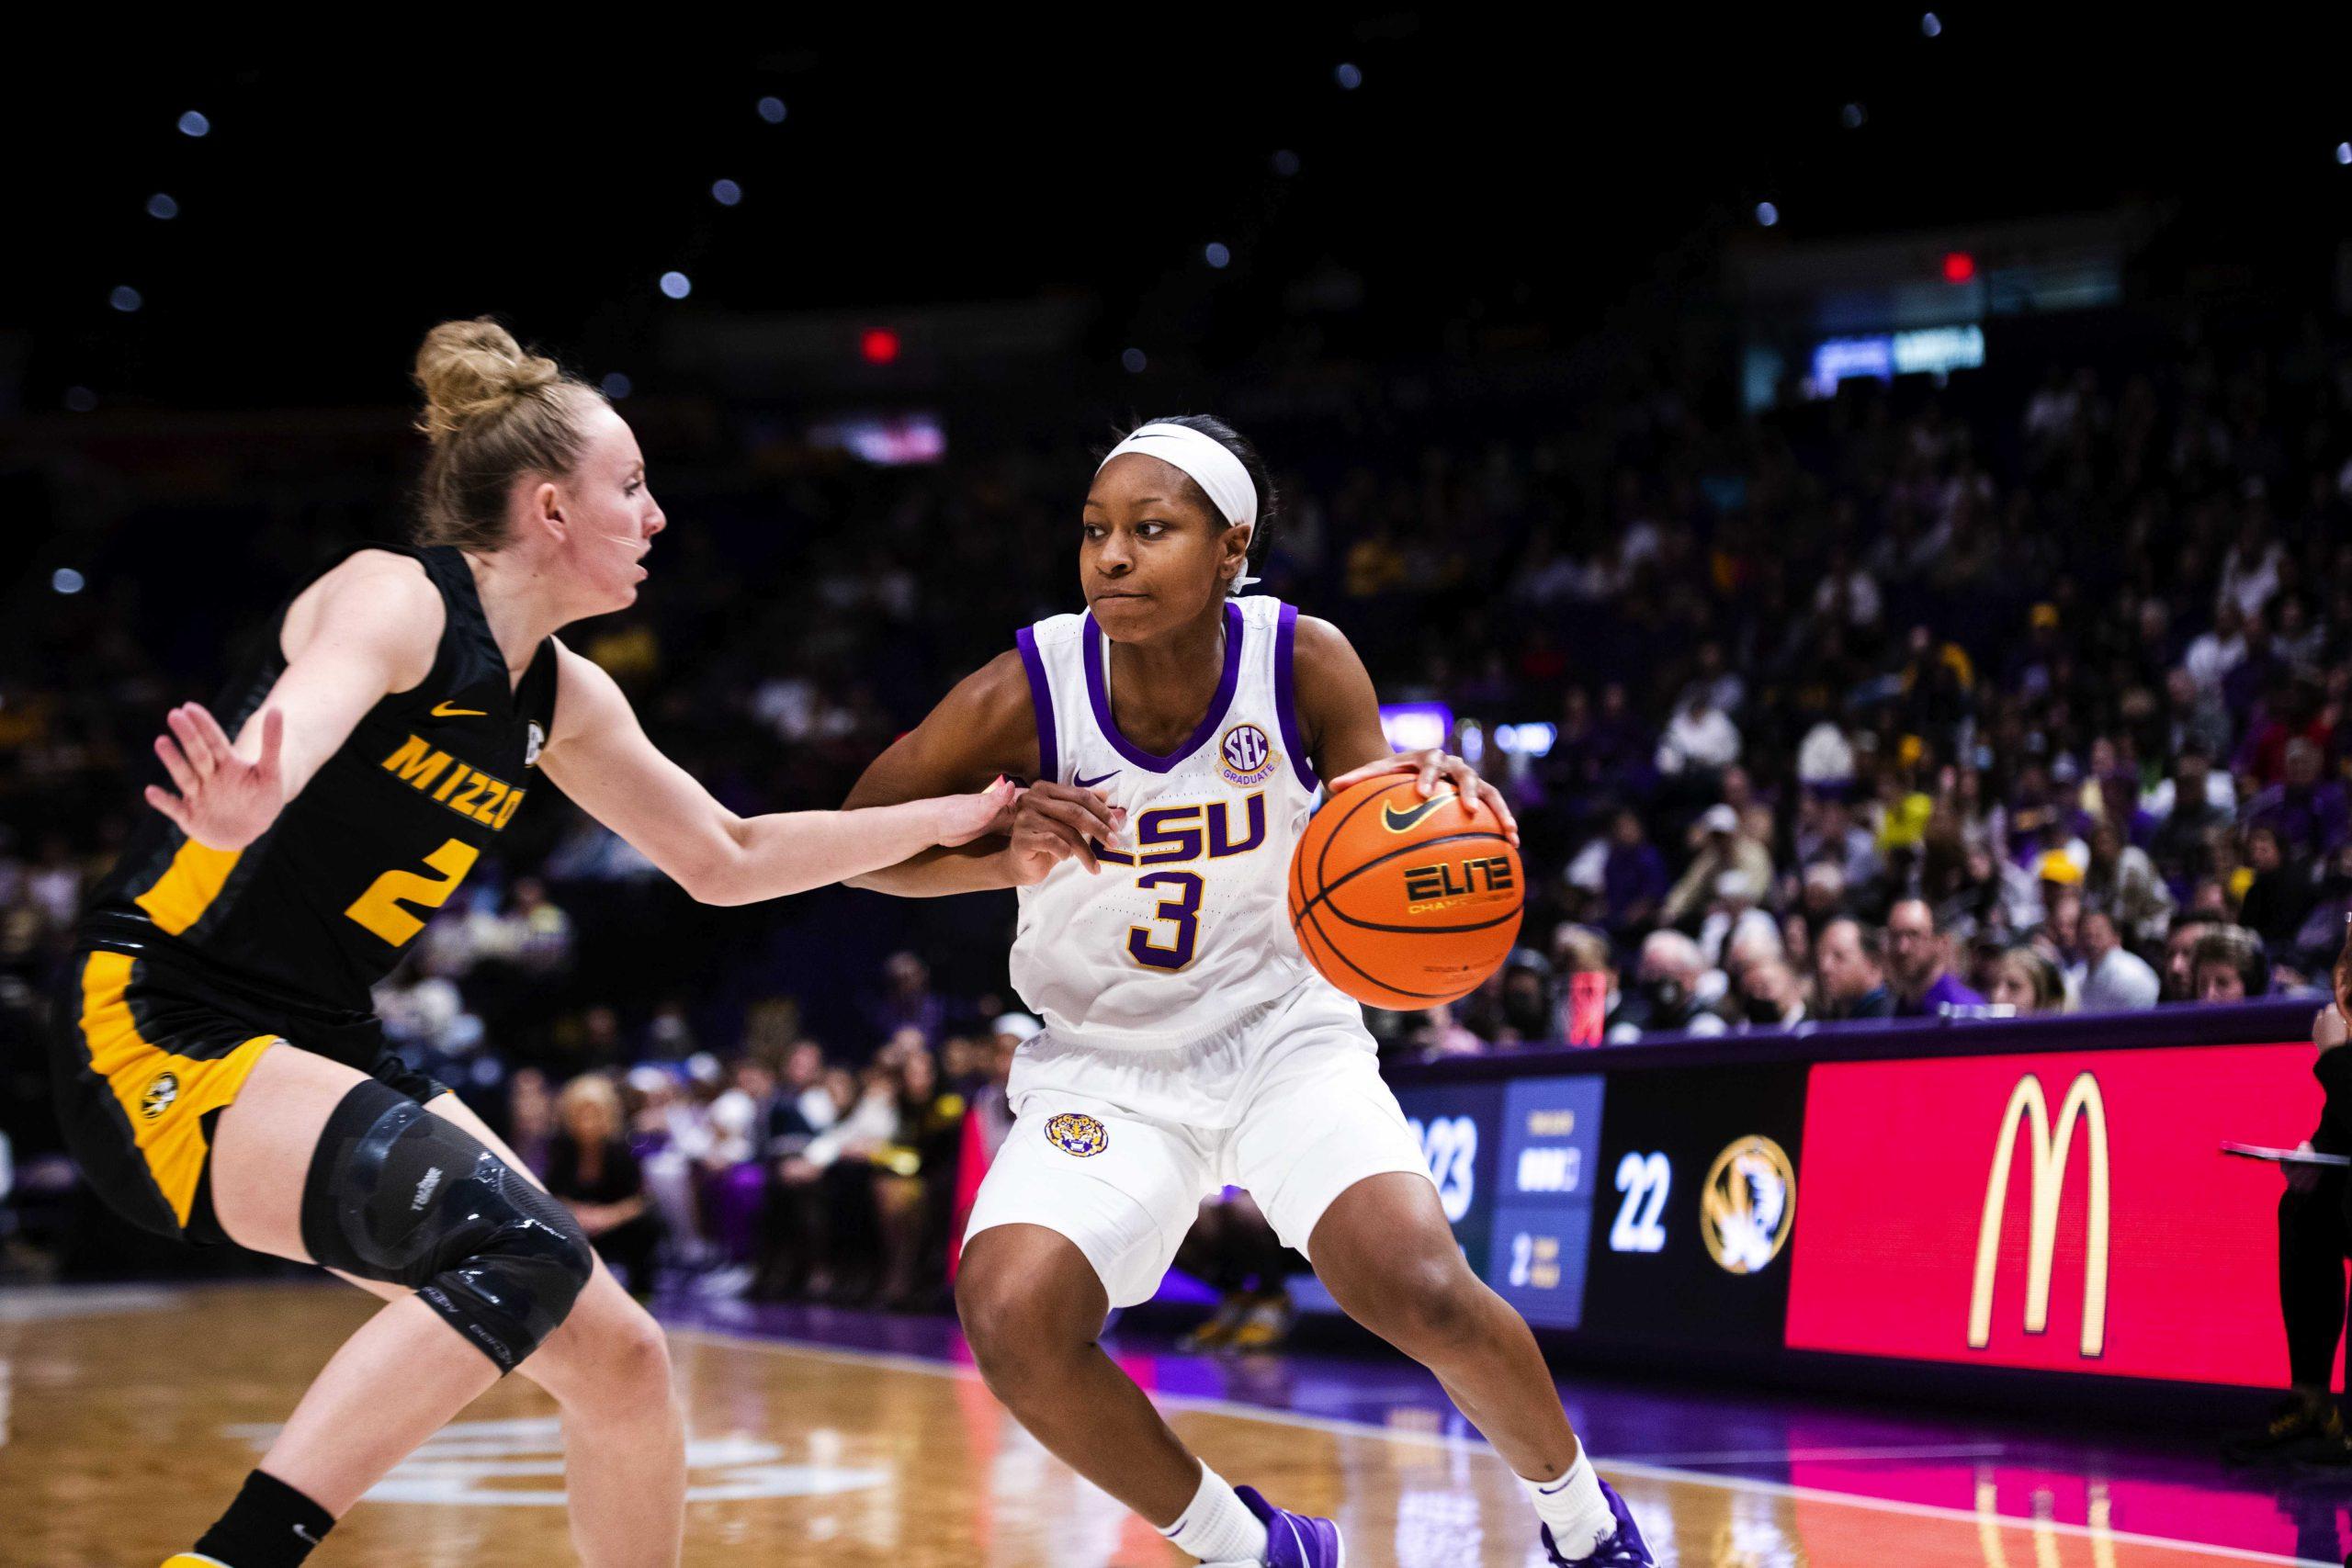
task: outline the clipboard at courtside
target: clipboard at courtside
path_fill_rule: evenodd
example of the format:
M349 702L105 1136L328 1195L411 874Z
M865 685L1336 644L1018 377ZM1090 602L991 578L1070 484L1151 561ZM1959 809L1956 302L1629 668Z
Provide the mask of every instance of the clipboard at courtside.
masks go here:
M2284 1165L2296 1165L2338 1168L2352 1168L2352 1156L2326 1154L2310 1150L2286 1149L2224 1141L2220 1145L2222 1153L2241 1157Z

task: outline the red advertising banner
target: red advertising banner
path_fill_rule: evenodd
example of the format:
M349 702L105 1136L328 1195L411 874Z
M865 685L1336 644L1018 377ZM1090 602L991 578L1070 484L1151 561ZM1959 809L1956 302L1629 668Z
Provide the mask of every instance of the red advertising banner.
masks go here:
M2321 1107L2309 1043L2174 1048L1815 1065L1811 1070L1804 1138L1805 1190L1794 1233L1787 1345L1801 1349L2219 1383L2284 1385L2288 1368L2278 1299L2275 1209L2283 1185L2277 1168L2221 1155L2222 1140L2290 1146L2312 1131Z

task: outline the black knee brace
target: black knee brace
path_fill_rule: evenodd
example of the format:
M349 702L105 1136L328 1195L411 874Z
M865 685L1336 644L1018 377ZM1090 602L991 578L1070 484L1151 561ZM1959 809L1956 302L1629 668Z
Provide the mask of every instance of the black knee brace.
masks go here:
M348 1274L407 1286L505 1372L520 1363L562 1322L591 1276L594 1255L582 1230L565 1209L465 1130L376 1081L355 1086L335 1109L314 1153L301 1205L304 1246L318 1262Z

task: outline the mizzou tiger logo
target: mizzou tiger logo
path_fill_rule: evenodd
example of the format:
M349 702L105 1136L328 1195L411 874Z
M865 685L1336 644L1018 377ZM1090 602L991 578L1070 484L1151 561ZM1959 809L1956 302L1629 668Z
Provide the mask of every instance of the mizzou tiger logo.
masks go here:
M146 1088L141 1100L141 1115L148 1120L154 1120L165 1111L178 1099L179 1086L175 1074L167 1071L158 1075Z

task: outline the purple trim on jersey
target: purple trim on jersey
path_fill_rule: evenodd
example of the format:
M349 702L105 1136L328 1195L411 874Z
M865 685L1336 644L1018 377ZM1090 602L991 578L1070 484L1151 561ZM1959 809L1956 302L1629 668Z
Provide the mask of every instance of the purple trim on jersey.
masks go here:
M1102 637L1099 626L1090 613L1085 619L1084 664L1090 703L1100 731L1118 753L1130 761L1155 772L1165 773L1181 763L1216 733L1226 716L1238 682L1245 623L1239 604L1227 602L1225 658L1219 683L1206 714L1194 732L1173 751L1162 757L1134 745L1118 731L1112 714L1104 673Z
M1033 628L1025 626L1017 630L1016 640L1032 697L1039 753L1039 779L1059 783L1057 735L1052 699L1044 663L1035 645Z
M1295 650L1297 608L1286 604L1280 608L1275 645L1275 686L1279 728L1283 744L1290 754L1299 781L1311 795L1320 787L1298 724L1295 685Z

